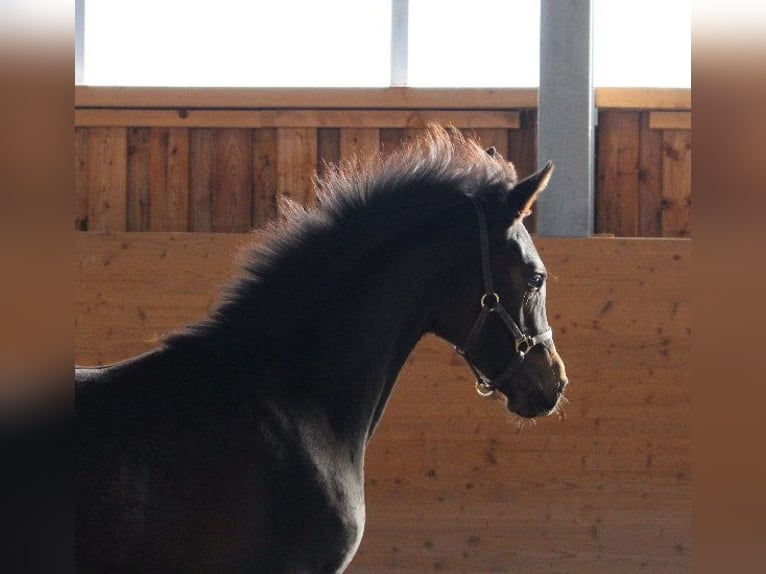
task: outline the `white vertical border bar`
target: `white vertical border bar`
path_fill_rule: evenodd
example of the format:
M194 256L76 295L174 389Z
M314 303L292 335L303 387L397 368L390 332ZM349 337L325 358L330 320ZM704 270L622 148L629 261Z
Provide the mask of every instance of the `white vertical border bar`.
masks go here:
M593 0L541 0L541 34L540 85L538 107L538 166L551 159L557 165L550 186L540 197L538 204L537 230L540 235L581 237L593 234L594 216L594 147L596 114L593 81Z
M84 12L85 4L85 0L75 0L75 85L82 85L84 82L84 35L85 17Z
M408 82L408 0L391 0L392 13L391 28L391 75L390 80L391 86L396 87L406 86Z

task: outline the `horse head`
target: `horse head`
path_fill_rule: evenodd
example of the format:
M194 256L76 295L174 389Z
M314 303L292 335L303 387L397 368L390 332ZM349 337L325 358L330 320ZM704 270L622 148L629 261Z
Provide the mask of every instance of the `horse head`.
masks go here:
M453 275L434 331L452 343L475 374L477 391L483 396L504 395L508 410L527 419L547 415L559 411L567 381L564 364L556 350L546 314L546 297L547 271L523 223L538 195L546 186L553 172L553 164L549 163L538 172L517 183L513 168L500 172L508 175L506 179L488 188L467 191L474 209L466 217L475 222L469 231L473 238L463 250L468 259ZM498 164L505 161L490 147L486 155Z

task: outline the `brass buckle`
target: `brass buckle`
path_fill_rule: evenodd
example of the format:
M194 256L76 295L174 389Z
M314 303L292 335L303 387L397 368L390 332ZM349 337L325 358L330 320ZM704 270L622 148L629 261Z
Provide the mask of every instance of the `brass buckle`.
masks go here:
M518 354L523 357L534 346L532 342L529 337L525 335L524 337L515 341L515 347Z
M476 392L483 398L491 397L494 393L494 388L490 387L488 383L477 379L475 383Z

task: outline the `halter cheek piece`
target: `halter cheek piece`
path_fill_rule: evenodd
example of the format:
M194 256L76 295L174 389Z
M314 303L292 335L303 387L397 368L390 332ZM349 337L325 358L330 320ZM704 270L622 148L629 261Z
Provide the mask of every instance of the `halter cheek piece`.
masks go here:
M499 386L511 377L516 370L520 367L529 351L535 346L552 338L552 332L550 328L536 335L526 334L512 318L502 304L499 296L494 289L490 260L488 230L484 211L477 198L471 197L478 219L480 238L481 257L484 292L480 299L480 311L462 347L455 346L456 351L466 362L476 377L476 390L481 396L486 397L492 395ZM487 319L492 313L498 316L514 339L514 355L502 373L492 379L482 374L478 368L468 355L468 351L475 342L484 326ZM523 322L523 308L521 316Z

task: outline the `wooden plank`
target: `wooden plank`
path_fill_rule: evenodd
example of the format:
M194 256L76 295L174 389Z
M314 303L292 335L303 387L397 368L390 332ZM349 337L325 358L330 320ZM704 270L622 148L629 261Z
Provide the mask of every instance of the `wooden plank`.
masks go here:
M337 128L319 128L317 131L318 161L318 168L321 174L325 164L334 164L341 160L341 130Z
M75 86L75 107L80 108L172 108L183 109L206 108L316 108L339 109L369 108L392 109L533 109L537 107L537 88L470 88L466 89L388 88L332 89L316 88L167 88ZM598 108L635 109L668 109L691 110L691 90L686 88L602 88L596 88L596 103Z
M75 107L80 108L174 108L178 109L211 108L271 108L275 109L296 108L358 109L362 108L399 109L504 109L534 108L537 104L537 90L521 88L470 88L462 89L440 88L342 88L338 89L318 88L193 88L111 87L75 86Z
M166 204L168 226L170 231L187 231L189 227L189 173L190 149L189 130L184 128L170 128L168 132L166 194Z
M151 128L149 136L150 141L149 190L149 231L186 231L188 227L189 197L189 137L188 130L180 128Z
M640 129L639 174L638 193L639 211L638 234L642 237L662 237L661 223L662 213L662 135L660 131L651 129L649 120L654 112L640 112Z
M504 158L508 159L508 129L495 129L481 129L469 130L466 135L475 139L486 149L493 146Z
M638 236L638 201L639 171L639 112L623 111L602 111L599 116L598 167L596 206L596 233L609 233L623 237Z
M395 128L384 128L380 130L380 148L383 153L387 155L395 151L400 149L405 139L405 133L403 129Z
M649 124L651 129L663 130L667 129L676 130L691 130L692 126L692 116L691 112L682 112L652 111L649 115Z
M350 160L354 158L366 158L378 154L380 150L380 132L378 129L358 128L347 128L340 131L340 156L342 160Z
M389 128L422 127L431 122L462 127L515 129L519 124L519 112L506 110L362 110L325 110L317 109L295 110L214 110L76 109L75 114L75 125L85 127L133 127L236 128L288 127L321 128Z
M537 238L536 243L550 273L548 309L559 350L565 358L571 383L566 420L545 419L519 433L499 402L480 400L473 391L470 372L446 343L428 335L418 345L404 368L366 457L367 526L360 550L349 572L456 570L474 572L507 571L576 572L689 571L691 560L691 396L690 373L691 304L691 242L687 240L585 239ZM233 258L253 236L243 234L76 233L75 358L82 363L110 362L151 348L154 339L184 323L203 318L216 301L221 284L234 273Z
M516 130L508 130L508 152L507 159L513 163L519 177L524 177L535 172L537 168L537 110L524 110L520 118L520 128ZM537 206L524 221L525 225L530 232L536 232ZM557 158L550 158L553 162Z
M196 232L209 232L213 230L213 196L215 187L214 174L215 144L215 129L190 129L190 165L189 230Z
M74 167L75 184L74 191L74 221L75 229L81 231L88 231L88 206L89 202L88 181L88 144L89 130L86 128L76 128L75 133L74 152L75 150Z
M337 128L321 128L317 130L317 150L318 156L317 175L320 180L326 173L330 169L341 161L341 130Z
M303 205L312 205L315 201L312 182L316 168L317 156L317 130L309 128L279 128L277 132L277 191L279 196L289 199Z
M253 197L252 201L253 209L252 222L254 226L259 228L276 219L278 214L277 205L277 134L276 129L266 128L254 130L253 137Z
M88 229L98 231L122 231L126 230L127 143L127 130L123 128L94 128L89 131L87 155L88 163Z
M216 130L214 151L215 155L213 180L214 186L212 201L212 230L218 232L242 232L252 228L253 196L253 161L252 132L246 129Z
M127 198L127 231L146 231L150 229L149 217L150 211L151 167L151 128L129 128L128 133Z
M233 263L237 245L249 237L217 234L175 234L146 232L121 234L77 234L75 243L77 287L76 318L76 363L103 364L131 355L137 350L153 346L157 338L184 323L202 318L203 314L211 309L218 296L216 287L236 271Z
M691 132L684 130L665 130L663 134L663 191L662 229L664 237L691 237Z
M598 109L642 109L665 110L691 110L691 89L683 88L597 88L596 93L596 105Z

